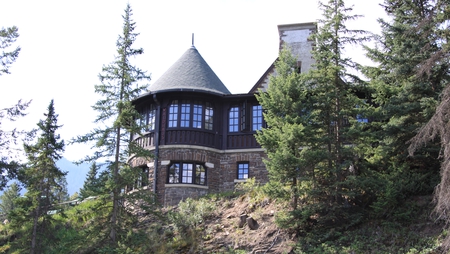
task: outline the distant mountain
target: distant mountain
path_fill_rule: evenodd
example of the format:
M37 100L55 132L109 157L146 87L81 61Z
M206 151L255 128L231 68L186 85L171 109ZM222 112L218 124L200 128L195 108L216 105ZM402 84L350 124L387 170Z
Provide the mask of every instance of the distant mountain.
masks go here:
M73 195L76 192L80 193L79 192L80 188L82 188L88 172L89 170L90 165L88 164L83 164L77 165L70 161L65 158L62 158L56 163L60 170L64 172L68 172L66 176L66 178L68 186L67 185L69 195Z

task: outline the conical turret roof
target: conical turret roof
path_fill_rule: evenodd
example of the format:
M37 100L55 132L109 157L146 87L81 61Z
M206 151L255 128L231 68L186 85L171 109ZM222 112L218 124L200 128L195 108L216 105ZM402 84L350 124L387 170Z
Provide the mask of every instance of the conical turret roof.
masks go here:
M150 92L153 93L173 91L194 91L218 94L231 94L229 90L225 86L202 57L194 46L193 46L185 52L156 82L149 87Z

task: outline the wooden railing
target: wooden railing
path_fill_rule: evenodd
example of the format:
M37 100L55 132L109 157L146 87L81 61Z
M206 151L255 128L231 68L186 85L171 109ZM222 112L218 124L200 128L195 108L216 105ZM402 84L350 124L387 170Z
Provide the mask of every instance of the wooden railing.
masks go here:
M249 134L243 134L239 133L241 134L228 134L227 141L227 145L226 149L236 149L255 148L259 148L260 146L256 141L256 140L253 133Z
M187 145L193 145L209 147L219 149L237 149L258 148L261 146L256 141L253 133L244 133L228 134L226 141L225 147L222 146L222 136L211 132L206 132L202 130L182 129L178 129L176 130L167 130L164 136L164 140L161 140L160 145L172 145L176 144ZM155 132L149 132L140 137L135 138L134 141L142 147L145 148L155 148Z
M135 142L139 145L144 148L151 148L155 146L155 133L153 132L148 132L150 133L145 133L142 137L138 137L134 139L134 143Z
M218 136L211 132L207 132L199 130L167 130L165 137L165 145L178 144L195 145L215 148L219 148L219 142Z

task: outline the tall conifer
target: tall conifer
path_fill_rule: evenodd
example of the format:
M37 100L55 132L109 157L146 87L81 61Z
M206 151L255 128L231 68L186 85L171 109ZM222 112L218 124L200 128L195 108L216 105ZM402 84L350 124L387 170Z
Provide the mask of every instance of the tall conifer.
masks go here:
M426 60L432 58L439 50L441 42L437 40L435 31L439 30L438 26L423 21L433 15L433 1L395 0L386 0L383 5L388 16L389 20L380 20L381 28L381 35L376 37L376 47L368 49L368 57L377 64L373 67L366 67L365 74L371 79L370 85L373 90L374 101L378 106L378 115L372 125L378 137L378 141L373 143L373 154L367 157L377 170L383 175L384 187L380 196L374 206L379 209L382 215L388 215L387 211L391 211L403 202L408 195L423 195L431 193L438 180L439 161L437 159L439 151L439 145L431 143L416 153L414 157L408 157L407 149L409 140L415 136L420 128L430 119L436 106L445 81L449 79L448 70L448 61L443 61L436 65L430 70L429 75L420 75L420 71Z
M323 13L323 20L320 20L317 33L311 38L316 44L313 56L316 62L314 68L305 74L296 74L295 59L283 50L276 65L276 75L271 77L267 93L262 93L257 97L264 109L268 127L257 134L257 140L268 152L267 166L271 180L290 185L294 211L299 217L299 223L306 223L314 214L322 223L339 222L346 217L344 210L355 204L356 197L364 192L356 183L356 168L362 155L359 151L364 136L361 131L366 123L363 114L367 105L364 96L365 88L362 81L349 70L357 65L350 59L344 57L342 52L345 46L365 40L363 31L347 29L345 23L358 17L347 13L352 9L347 8L342 0L330 0L327 4L319 3ZM302 208L298 207L298 198L302 199Z
M57 122L58 115L55 113L53 99L48 106L48 111L43 115L47 118L38 122L38 129L40 133L35 144L25 144L24 148L28 161L26 166L19 176L27 189L26 198L29 202L30 206L26 208L28 212L25 216L32 221L31 234L29 239L30 247L30 253L43 253L45 246L45 240L49 240L48 236L50 235L49 229L51 221L51 217L48 212L55 205L60 202L59 193L67 187L60 184L65 181L65 177L66 173L61 171L56 165L56 162L61 159L64 148L64 142L56 132L60 127Z
M144 53L143 48L133 48L133 44L139 34L135 32L135 23L132 19L132 9L128 3L123 18L123 29L116 43L117 49L117 55L111 64L103 66L102 71L99 75L100 84L95 86L95 92L102 97L92 106L98 113L95 123L99 126L86 135L78 137L75 142L94 142L95 154L87 157L86 161L94 161L100 159L106 159L106 166L110 173L111 178L108 185L112 194L112 208L109 226L111 246L117 246L120 217L123 202L121 192L129 184L126 180L133 179L130 175L138 175L137 171L142 170L133 168L127 163L130 156L149 157L151 153L130 140L131 133L140 134L141 130L136 120L141 117L132 104L133 100L146 91L148 84L144 82L151 78L145 72L131 63L131 59Z

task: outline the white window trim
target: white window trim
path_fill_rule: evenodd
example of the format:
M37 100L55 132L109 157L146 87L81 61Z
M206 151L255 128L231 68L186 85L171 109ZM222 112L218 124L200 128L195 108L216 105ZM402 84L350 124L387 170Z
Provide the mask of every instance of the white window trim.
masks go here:
M208 186L193 184L188 184L178 183L176 184L165 184L165 187L168 188L196 188L205 189L209 189L209 187Z

